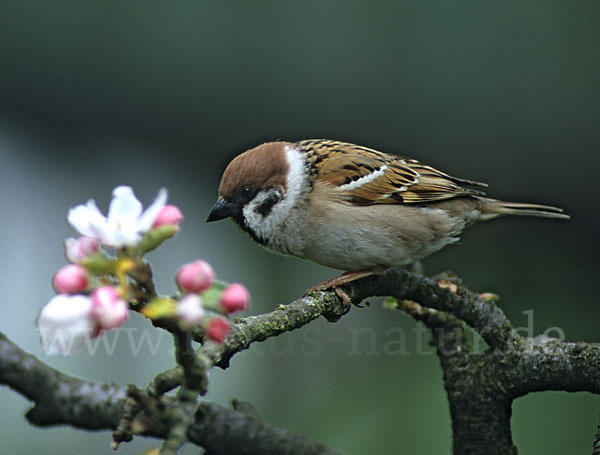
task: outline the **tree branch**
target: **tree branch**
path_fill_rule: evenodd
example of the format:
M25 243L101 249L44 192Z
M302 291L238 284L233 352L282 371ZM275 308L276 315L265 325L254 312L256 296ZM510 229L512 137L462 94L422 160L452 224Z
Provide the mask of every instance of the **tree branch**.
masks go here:
M600 343L572 343L545 336L530 338L521 336L514 330L497 305L464 288L460 282L443 277L422 280L409 274L404 286L394 287L390 276L377 277L382 283L381 292L407 299L418 299L427 309L412 301L400 300L398 307L426 325L431 331L444 374L444 382L448 396L453 427L453 453L458 454L516 454L517 450L513 443L510 428L512 400L530 392L546 390L585 391L600 394ZM477 331L492 348L480 352L474 348L466 323ZM407 275L399 270L392 274ZM362 289L358 292L370 292Z
M0 381L34 402L34 407L25 415L29 421L37 426L66 425L86 430L102 430L115 429L121 417L127 394L127 389L115 385L82 380L57 371L15 345L5 335L0 333ZM199 405L194 416L194 420L187 432L188 440L204 448L211 455L232 453L234 447L237 454L291 455L301 453L309 455L339 455L339 453L321 444L287 430L264 422L251 413L228 409L205 401ZM159 409L157 418L142 423L139 427L144 435L164 439L168 437L169 426L163 412ZM163 405L167 408L173 404L174 398L163 396Z
M481 298L478 294L461 285L455 278L442 275L434 279L417 275L402 269L392 269L382 274L372 275L352 283L344 287L355 303L371 296L392 296L400 300L410 300L418 302L424 306L448 313L463 321L473 328L481 335L488 345L494 348L503 348L518 336L502 311L498 306Z
M593 446L593 450L592 455L600 455L600 423L599 421L598 427Z
M173 335L175 340L177 360L183 371L184 381L177 395L175 406L169 406L168 411L164 408L169 415L169 431L161 449L161 455L175 455L180 446L186 442L188 429L193 422L193 416L198 404L198 396L207 392L208 380L207 376L208 366L204 358L194 352L190 332L179 329Z
M600 392L600 345L596 343L571 343L548 337L525 338L519 335L496 304L467 289L451 277L426 278L401 270L393 270L347 284L343 288L356 304L368 296L392 295L399 301L398 307L426 325L431 331L443 371L453 425L454 454L516 454L510 431L511 406L513 399L533 391L555 390ZM30 421L39 425L66 424L89 429L116 428L124 408L127 391L116 386L78 380L52 369L18 348L4 337L0 337L0 382L7 384L37 403L27 416ZM317 292L268 313L236 320L224 344L206 343L194 354L205 360L205 372L213 366L227 368L232 357L254 343L302 327L322 315L333 322L349 311L334 292ZM205 403L200 405L187 434L188 439L204 447L210 454L229 453L228 441L235 440L237 453L244 447L271 442L279 447L274 452L260 445L259 453L301 453L282 448L287 444L296 447L316 447L312 452L307 448L303 453L334 453L329 449L262 422L251 413L228 410ZM174 404L173 399L162 394L184 382L185 368L180 367L160 374L146 390L131 389L125 411L133 432L165 438L169 430L168 417L163 410ZM472 329L480 334L490 348L480 351L474 347ZM203 333L194 332L194 339L202 340Z
M48 366L10 341L4 334L0 333L0 383L5 384L34 402L35 406L29 410L26 416L31 423L40 426L63 424L78 426L85 421L85 428L93 430L110 428L120 417L122 403L126 395L124 390L116 385L84 381L65 374Z

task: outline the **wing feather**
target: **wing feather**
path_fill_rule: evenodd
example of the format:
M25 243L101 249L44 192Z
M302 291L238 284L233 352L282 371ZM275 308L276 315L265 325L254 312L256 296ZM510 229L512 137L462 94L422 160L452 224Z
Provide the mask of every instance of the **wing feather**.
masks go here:
M347 201L359 205L386 204L420 204L469 195L483 195L481 191L462 186L488 186L482 183L450 176L418 161L384 153L368 148L342 142L316 139L297 142L299 149L307 154L317 181L333 186L338 196Z

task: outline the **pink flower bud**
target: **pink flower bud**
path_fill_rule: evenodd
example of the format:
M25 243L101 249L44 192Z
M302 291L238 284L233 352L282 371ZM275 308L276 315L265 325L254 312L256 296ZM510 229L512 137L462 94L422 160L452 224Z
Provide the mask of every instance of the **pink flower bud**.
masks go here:
M204 308L202 304L202 298L197 294L188 294L177 303L177 315L183 320L186 325L192 325L201 321L205 314Z
M198 293L210 288L215 278L215 274L211 266L206 261L200 260L195 261L184 265L179 268L176 275L176 282L181 291L186 292Z
M230 323L225 319L220 317L216 317L211 319L206 329L206 333L209 338L214 341L218 343L222 343L227 336L230 330Z
M178 226L184 218L183 214L177 206L171 205L165 205L160 211L157 216L152 226L154 228L165 225L169 225Z
M88 256L99 252L99 245L98 241L89 237L82 236L76 239L74 238L69 238L64 241L65 255L68 261L72 263L76 263Z
M61 268L53 277L53 287L58 294L68 294L79 293L85 290L88 286L87 272L86 269L78 265L70 264Z
M92 316L97 323L100 329L105 330L112 329L118 327L129 319L129 311L128 303L121 298L117 289L110 286L103 286L95 289L90 296L92 304L91 311Z
M221 306L228 313L232 313L238 311L245 311L249 308L250 302L250 295L247 289L244 285L237 283L233 283L226 287L220 299Z

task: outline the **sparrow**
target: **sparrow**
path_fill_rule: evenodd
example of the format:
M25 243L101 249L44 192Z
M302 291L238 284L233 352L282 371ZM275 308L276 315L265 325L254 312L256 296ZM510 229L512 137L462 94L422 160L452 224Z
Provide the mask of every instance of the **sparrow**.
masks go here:
M342 284L391 268L412 264L450 244L457 242L463 229L479 221L489 220L506 215L525 215L563 219L570 218L559 208L545 205L503 201L486 197L481 190L486 184L449 175L416 160L380 152L370 148L333 140L311 139L297 142L268 142L242 153L231 161L224 172L218 190L218 198L208 217L207 222L230 218L257 243L273 251L309 260L344 272L341 276L318 284L309 290L338 289Z

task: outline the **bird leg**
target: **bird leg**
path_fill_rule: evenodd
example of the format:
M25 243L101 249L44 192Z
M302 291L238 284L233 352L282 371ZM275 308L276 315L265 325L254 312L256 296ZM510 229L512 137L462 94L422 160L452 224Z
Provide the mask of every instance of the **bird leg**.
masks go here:
M380 272L369 268L369 270L365 270L350 272L343 272L340 276L327 280L321 282L308 289L305 294L318 291L333 290L342 300L345 305L349 305L353 302L347 292L343 290L340 286L344 285L348 283L377 273Z

